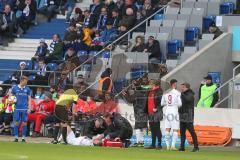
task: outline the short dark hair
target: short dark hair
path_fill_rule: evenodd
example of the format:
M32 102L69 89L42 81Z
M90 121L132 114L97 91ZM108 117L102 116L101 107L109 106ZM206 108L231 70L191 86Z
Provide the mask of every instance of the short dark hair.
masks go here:
M190 89L190 87L191 87L189 83L185 82L185 83L180 84L183 85L188 89Z
M174 85L172 84L179 82L175 79L171 79L173 80L170 80L170 85Z

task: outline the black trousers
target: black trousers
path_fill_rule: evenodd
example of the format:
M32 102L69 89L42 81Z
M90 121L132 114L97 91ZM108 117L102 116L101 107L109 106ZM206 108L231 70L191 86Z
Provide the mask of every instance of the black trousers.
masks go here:
M198 142L196 134L194 129L193 122L180 122L180 126L181 142L181 148L184 149L185 147L186 134L186 130L188 130L189 131L191 136L193 140L194 148L198 148Z
M162 134L160 128L160 123L158 120L157 122L153 121L151 122L150 120L149 124L151 132L152 138L152 146L155 147L156 145L156 140L158 137L158 144L159 148L161 146Z
M1 126L4 122L6 126L9 126L13 119L12 114L13 113L9 113L1 112L0 115L0 124Z

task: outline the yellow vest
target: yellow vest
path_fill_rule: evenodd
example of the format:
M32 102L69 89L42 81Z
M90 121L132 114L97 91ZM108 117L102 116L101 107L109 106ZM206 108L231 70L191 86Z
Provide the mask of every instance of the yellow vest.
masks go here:
M213 95L212 94L216 91L217 87L216 85L209 86L205 85L201 87L201 92L200 99L197 105L197 107L202 108L210 108L213 101ZM210 96L211 94L212 96ZM211 97L208 97L209 96Z

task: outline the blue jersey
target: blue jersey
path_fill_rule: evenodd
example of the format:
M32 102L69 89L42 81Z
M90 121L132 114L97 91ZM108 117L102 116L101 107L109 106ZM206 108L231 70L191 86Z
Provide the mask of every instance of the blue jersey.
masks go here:
M29 87L25 86L24 88L20 88L20 86L18 85L14 86L13 85L12 92L12 93L15 97L16 95L17 102L16 100L15 109L18 110L27 110L28 108L28 104L29 98L27 98L31 95L31 91Z

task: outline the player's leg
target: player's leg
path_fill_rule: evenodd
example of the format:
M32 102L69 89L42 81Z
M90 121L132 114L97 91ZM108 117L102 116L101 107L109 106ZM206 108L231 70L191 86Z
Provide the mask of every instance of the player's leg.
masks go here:
M22 111L21 118L23 127L22 132L22 142L26 142L25 139L27 135L27 128L28 114L27 109L26 111Z
M180 122L180 128L181 142L179 151L185 151L185 147L186 133L186 123L184 122Z
M4 125L4 130L6 134L11 135L10 125L12 121L12 113L6 113L4 119L5 127Z
M61 123L62 129L62 135L64 144L67 144L67 123Z
M194 147L195 148L191 151L195 152L199 150L197 137L195 132L194 127L192 122L188 123L187 124L187 128L190 133L191 136L193 141Z
M38 135L40 133L41 129L41 127L43 119L47 116L43 114L36 114L35 128L34 132L35 131Z
M157 145L158 149L162 149L162 144L161 146L162 140L162 133L160 127L160 122L155 122L156 124L156 133L158 140L158 147Z
M15 139L14 142L18 142L19 132L20 118L20 111L19 110L15 110L13 114L14 126L14 135Z
M171 124L171 120L168 115L165 120L165 141L167 149L168 150L170 150L170 138Z
M4 119L5 113L4 112L0 112L0 135L4 130Z
M151 122L149 122L150 130L151 130L152 142L151 146L146 149L152 149L156 148L156 137L157 139L156 134L156 127L153 121Z
M172 139L171 150L178 150L176 148L176 144L178 137L178 132L180 123L179 122L179 115L177 114L174 115L174 119L172 122L171 120L173 132Z

